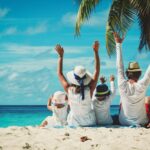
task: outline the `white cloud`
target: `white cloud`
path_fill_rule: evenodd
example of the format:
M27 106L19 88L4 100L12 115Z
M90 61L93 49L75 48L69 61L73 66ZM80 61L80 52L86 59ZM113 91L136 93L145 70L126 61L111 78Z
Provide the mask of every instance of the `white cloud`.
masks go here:
M47 32L48 28L48 26L47 22L43 22L33 27L30 27L26 29L25 34L33 35L34 34L44 33Z
M17 78L18 74L16 73L12 73L8 78L9 80L13 80Z
M9 54L9 52L13 53L11 52L18 54L27 54L31 53L38 54L51 49L53 47L47 46L37 46L27 45L23 45L15 43L5 43L0 45L0 49L6 50Z
M40 23L39 23L34 26L26 27L28 28L22 29L22 30L17 27L14 26L6 28L4 31L0 32L0 35L4 36L13 35L21 34L24 35L32 35L44 33L48 31L48 23L44 21Z
M92 48L88 46L63 46L65 54L79 54L85 52L83 51L88 51ZM50 53L56 53L55 50L54 50ZM54 47L52 48L54 49Z
M1 35L13 35L17 33L18 32L16 27L10 27L5 30L6 31L1 32Z
M5 8L0 8L0 18L5 17L8 13L10 10L11 9Z
M39 55L46 52L50 51L51 54L56 54L55 47L56 46L47 46L49 45L40 46L26 45L15 43L4 43L0 45L0 49L6 50L6 54L7 52L10 53L8 52L19 54L30 54L28 53L34 54L32 53L36 54L40 54ZM88 51L92 49L90 46L63 46L65 53L66 54L80 54L86 52L84 51Z
M88 20L84 22L84 26L91 27L100 26L104 26L106 24L106 20L108 15L109 10L106 10L98 13L94 13L96 14L90 16L89 20ZM67 26L75 26L76 20L76 18L77 14L70 12L66 14L62 17L61 21L62 23L63 24Z
M139 53L141 54L138 53L136 58L139 59L145 59L149 58L150 55L147 53Z

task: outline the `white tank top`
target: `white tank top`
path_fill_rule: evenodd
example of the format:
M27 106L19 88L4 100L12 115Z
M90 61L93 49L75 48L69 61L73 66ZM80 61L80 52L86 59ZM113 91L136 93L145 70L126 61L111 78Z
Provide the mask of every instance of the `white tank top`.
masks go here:
M70 110L67 120L69 126L91 126L96 124L96 120L94 110L93 112L91 105L92 107L92 100L90 95L90 91L89 87L86 87L84 90L85 97L83 101L82 99L82 95L79 93L75 93L75 87L70 87L68 90L68 97L70 108Z

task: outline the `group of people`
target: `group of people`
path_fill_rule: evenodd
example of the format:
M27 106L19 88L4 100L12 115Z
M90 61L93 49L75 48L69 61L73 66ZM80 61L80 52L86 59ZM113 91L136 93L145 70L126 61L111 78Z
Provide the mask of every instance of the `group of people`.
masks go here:
M124 69L122 54L122 49L121 47L123 40L117 33L114 33L114 37L116 44L116 50L117 74L118 86L120 97L120 109L118 117L111 116L110 112L110 108L111 102L114 98L116 89L114 82L115 78L112 74L110 77L110 90L105 83L106 80L104 76L100 78L101 84L97 85L99 77L100 68L99 49L99 42L95 40L93 47L95 62L95 70L93 76L82 66L77 66L71 71L67 73L67 80L63 73L63 59L64 51L62 45L56 45L56 50L59 56L58 61L58 69L57 73L60 81L64 89L64 92L60 91L55 92L48 100L47 108L53 112L53 115L48 117L42 122L41 127L48 127L63 126L67 125L75 127L80 126L87 127L85 126L106 125L118 124L126 126L143 126L150 127L150 97L146 97L146 91L150 84L150 64L143 78L139 81L142 71L137 62L130 62L125 72ZM126 74L127 80L126 79L124 74Z

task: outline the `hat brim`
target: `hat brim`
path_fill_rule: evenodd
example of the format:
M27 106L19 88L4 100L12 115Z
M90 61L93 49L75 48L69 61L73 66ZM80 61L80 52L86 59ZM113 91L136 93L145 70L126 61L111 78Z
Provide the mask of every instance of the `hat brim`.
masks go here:
M142 71L140 68L138 69L127 69L128 72L138 72Z
M72 84L80 86L78 85L80 85L78 81L75 79L74 75L74 71L71 71L67 73L67 77L68 81ZM88 85L91 81L92 80L92 76L90 72L86 71L86 78L82 81L84 81L84 85Z
M97 94L96 92L95 97L108 96L109 96L111 92L109 91L108 93L104 94Z

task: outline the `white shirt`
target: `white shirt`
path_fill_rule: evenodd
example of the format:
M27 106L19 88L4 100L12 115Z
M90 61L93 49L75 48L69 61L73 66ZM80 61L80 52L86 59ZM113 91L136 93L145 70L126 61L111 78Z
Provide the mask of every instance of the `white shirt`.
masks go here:
M47 121L48 124L46 125L47 129L49 127L56 127L63 126L67 125L67 119L68 111L67 113L68 106L67 102L66 105L62 108L57 108L57 107L52 105L52 114L53 112L52 116L45 117L47 118L42 122Z
M116 89L115 91L114 81L111 81L110 83L110 87L111 93L110 95L106 97L106 99L102 101L98 101L94 93L93 100L93 105L96 117L96 121L98 125L109 125L113 124L113 122L112 118L110 114L110 107L111 103L115 96L115 93Z
M146 114L145 105L145 97L146 91L150 83L150 64L143 78L137 82L132 84L127 81L126 80L124 74L124 68L122 59L121 44L119 43L116 44L117 62L118 80L118 86L120 94L121 101L122 107L121 105L121 110L119 116L119 120L122 125L139 125L137 124L143 125L148 122L148 119Z
M93 111L91 106L92 104L92 99L90 95L90 90L87 86L84 90L85 98L86 99L82 100L82 97L80 93L75 93L75 87L70 87L68 90L68 98L69 102L68 100L70 107L70 111L68 115L67 121L69 126L91 126L96 124L96 120L94 111Z

